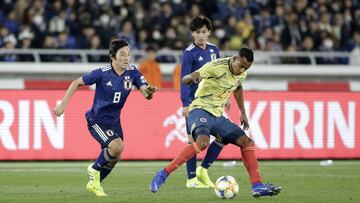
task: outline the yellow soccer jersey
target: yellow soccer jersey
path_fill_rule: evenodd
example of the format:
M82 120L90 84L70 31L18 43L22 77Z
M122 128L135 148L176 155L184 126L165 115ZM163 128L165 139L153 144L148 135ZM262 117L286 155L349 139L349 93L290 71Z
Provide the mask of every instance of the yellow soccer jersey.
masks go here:
M229 68L230 58L220 58L216 60L207 63L198 70L196 71L200 73L202 79L195 94L195 98L190 107L190 111L197 108L200 108L205 110L217 117L222 115L224 111L224 107L229 97L233 91L245 81L248 72L241 73L243 74L237 76L233 75Z

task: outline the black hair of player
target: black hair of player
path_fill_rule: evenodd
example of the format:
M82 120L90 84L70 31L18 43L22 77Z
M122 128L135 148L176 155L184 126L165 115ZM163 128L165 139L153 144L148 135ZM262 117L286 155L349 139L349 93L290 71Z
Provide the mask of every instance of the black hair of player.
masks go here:
M242 47L239 51L239 55L240 57L244 57L248 60L246 61L253 62L254 56L253 51L250 49L246 47Z
M192 20L190 24L190 31L193 32L197 30L202 28L205 25L208 30L212 30L212 25L210 19L206 17L202 16L198 16L193 19Z
M116 58L116 54L118 50L126 46L129 46L128 42L126 40L122 39L115 39L110 42L109 49L109 53L110 57Z

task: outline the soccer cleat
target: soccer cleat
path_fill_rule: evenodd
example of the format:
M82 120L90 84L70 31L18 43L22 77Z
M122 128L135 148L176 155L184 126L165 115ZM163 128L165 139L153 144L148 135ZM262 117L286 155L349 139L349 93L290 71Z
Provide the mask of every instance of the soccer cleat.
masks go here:
M214 184L210 179L207 171L208 170L200 166L198 166L196 170L196 175L197 179L203 183L211 188L214 188L215 186Z
M252 187L252 196L256 198L262 196L273 196L279 194L282 188L279 186L278 186L271 184L264 184L260 183L255 185Z
M197 189L205 188L209 188L209 186L203 183L199 180L197 179L199 178L195 177L191 179L189 179L187 180L186 185L187 188L199 188Z
M87 169L89 176L89 181L86 186L86 187L88 191L93 193L97 196L107 196L106 192L105 194L103 190L103 189L100 184L100 171L98 171L92 168L92 164L90 164Z
M162 184L164 184L167 177L168 177L168 173L163 169L161 169L161 170L157 172L155 176L151 182L150 186L150 190L154 193L156 193L158 191Z
M105 192L104 194L103 188L99 185L100 186L96 186L91 182L93 181L89 181L86 186L86 187L88 191L93 193L97 196L108 196Z

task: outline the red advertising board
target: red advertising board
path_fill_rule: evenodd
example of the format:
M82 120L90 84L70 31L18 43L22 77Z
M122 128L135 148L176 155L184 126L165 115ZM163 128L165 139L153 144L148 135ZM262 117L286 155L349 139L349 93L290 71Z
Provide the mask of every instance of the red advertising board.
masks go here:
M245 104L250 123L250 130L246 133L253 138L258 147L257 154L260 159L297 159L330 158L360 158L360 93L320 92L245 92ZM84 114L91 106L94 92L89 90L79 91L75 94L68 106L64 115L59 118L54 117L51 112L56 103L63 97L65 91L38 91L34 90L20 91L2 90L0 94L0 160L64 160L94 159L98 154L100 147L88 132ZM187 143L187 137L185 127L185 122L180 112L181 105L178 92L170 91L158 91L151 101L145 100L139 92L135 91L129 96L121 116L124 135L125 148L121 157L127 160L139 159L146 160L172 159ZM221 152L220 159L237 159L241 158L239 148L229 145ZM232 107L228 114L229 118L238 124L239 113L236 102L232 99ZM203 157L203 152L199 157Z

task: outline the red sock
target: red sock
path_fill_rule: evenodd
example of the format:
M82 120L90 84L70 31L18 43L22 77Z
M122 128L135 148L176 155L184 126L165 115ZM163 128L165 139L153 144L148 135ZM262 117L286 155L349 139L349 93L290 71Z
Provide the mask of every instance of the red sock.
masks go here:
M254 145L250 145L242 149L241 150L242 157L243 163L247 170L252 184L259 182L261 182L261 177L260 175L258 162L255 153L255 147Z
M194 144L189 145L182 150L179 155L174 158L171 162L165 169L165 171L169 174L176 170L176 169L196 154L202 151L198 144L196 143L192 143Z

